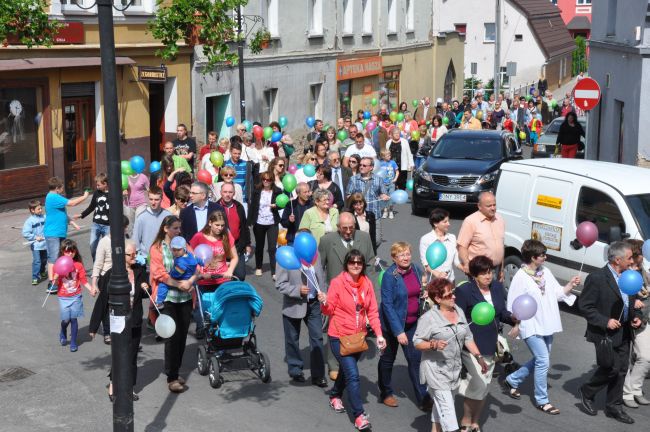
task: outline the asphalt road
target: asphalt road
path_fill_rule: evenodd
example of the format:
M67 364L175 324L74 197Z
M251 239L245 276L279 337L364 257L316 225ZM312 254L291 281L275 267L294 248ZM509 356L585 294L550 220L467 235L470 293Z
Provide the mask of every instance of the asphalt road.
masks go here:
M99 337L92 343L87 336L87 327L94 300L86 294L84 301L86 316L80 320L81 346L76 354L58 344L58 309L56 297L49 298L43 309L44 285L33 287L29 284L30 252L17 242L0 252L0 284L2 288L0 346L0 370L12 367L22 367L34 373L23 379L8 381L0 375L0 431L107 431L112 429L112 407L106 395L107 373L110 362L110 352ZM167 389L163 368L163 345L155 342L153 333L145 332L139 362L137 390L141 398L135 405L135 431L299 431L305 430L350 431L354 429L348 414L336 414L328 408L327 398L323 390L312 386L291 384L283 361L284 353L281 314L281 296L273 285L267 270L261 278L250 275L247 280L255 285L265 302L262 314L257 323L259 347L270 356L273 381L264 385L250 373L226 374L226 383L218 390L210 388L207 377L199 376L195 368L197 341L190 335L181 374L187 379L188 391L180 395L171 394ZM522 400L515 401L503 394L495 378L482 419L483 431L628 431L646 429L650 416L650 407L627 411L638 421L633 427L620 424L603 416L604 393L597 400L598 416L590 417L578 410L577 387L590 375L595 365L593 347L584 341L585 321L572 311L564 308L562 315L564 331L555 337L549 379L551 401L563 412L558 416L550 416L535 409L532 397L532 380L528 380L522 388ZM430 418L415 407L403 357L400 353L393 373L400 408L388 408L377 402L377 353L372 346L360 364L362 379L362 396L375 431L430 431ZM389 246L393 241L404 240L416 246L420 237L430 229L426 218L410 216L409 205L403 205L395 220L382 221L385 241L380 248L380 256L385 260L389 259ZM520 341L510 341L515 361L523 363L530 357L527 349ZM74 235L89 266L88 234ZM463 213L455 212L451 231L457 234ZM302 345L307 353L307 341L303 331ZM650 381L644 387L650 392Z

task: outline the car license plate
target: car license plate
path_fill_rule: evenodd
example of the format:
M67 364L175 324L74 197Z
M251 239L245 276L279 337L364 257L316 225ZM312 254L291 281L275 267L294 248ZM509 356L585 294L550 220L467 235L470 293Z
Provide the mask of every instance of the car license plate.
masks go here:
M466 202L467 200L467 195L463 194L440 193L439 193L439 201L443 201L462 202Z

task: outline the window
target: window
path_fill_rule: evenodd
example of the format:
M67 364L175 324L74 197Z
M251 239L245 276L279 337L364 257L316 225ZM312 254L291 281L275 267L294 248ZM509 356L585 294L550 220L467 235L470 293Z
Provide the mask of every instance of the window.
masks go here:
M514 40L517 41L523 41L523 34L515 34L514 36Z
M599 241L609 243L610 239L610 228L620 229L621 234L625 232L625 224L622 215L613 199L603 192L587 187L582 187L579 196L576 217L576 224L586 221L593 222L598 227Z
M467 23L463 23L461 24L454 24L455 30L456 31L460 34L466 34Z
M354 4L353 0L343 0L343 28L342 30L344 35L349 35L353 34L353 8Z
M502 87L508 87L509 85L509 77L507 74L507 67L501 65L499 73L500 75L500 80L499 78Z
M405 19L406 31L409 32L413 32L414 30L415 25L414 20L415 22L414 9L414 0L406 0L406 14Z
M350 103L350 96L351 80L337 81L338 88L339 116L342 117L351 116Z
M322 109L321 96L322 84L321 83L317 84L310 85L310 102L309 113L315 118L322 118Z
M266 0L266 26L272 37L279 37L279 21L278 4L279 0Z
M380 88L379 92L380 100L380 105L386 105L389 111L396 109L399 102L399 92L400 70L395 70L391 71L384 71L384 72L380 79Z
M388 13L387 34L393 34L397 33L397 0L388 0Z
M277 88L272 88L264 91L263 121L263 124L268 124L273 119L277 118Z
M614 36L616 33L617 6L617 0L608 0L608 8L606 28L606 36Z
M40 165L39 159L45 155L44 149L40 149L39 142L44 142L39 130L42 126L42 87L20 83L14 85L4 83L0 88L0 139L0 171L10 169Z
M495 23L484 23L485 33L484 38L484 42L495 42L496 38L496 32Z
M576 0L576 5L590 5L592 4L592 0Z
M309 36L323 36L323 17L322 0L311 0L310 2L311 8L310 21L310 25Z
M362 5L362 21L363 25L362 32L363 35L371 35L373 32L372 9L372 0L363 0Z

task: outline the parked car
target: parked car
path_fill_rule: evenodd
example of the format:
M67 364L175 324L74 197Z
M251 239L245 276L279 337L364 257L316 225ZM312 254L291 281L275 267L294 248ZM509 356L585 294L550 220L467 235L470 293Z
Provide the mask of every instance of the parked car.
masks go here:
M414 184L412 198L412 214L423 214L426 209L441 206L459 206L476 205L480 191L491 190L495 186L501 164L507 160L521 159L521 150L512 134L506 131L498 131L486 130L474 131L454 129L442 137L430 152L428 157L418 170L413 175Z
M496 189L497 209L505 221L506 231L505 236L504 285L507 289L514 275L522 264L521 247L524 241L531 238L541 241L547 248L546 265L563 284L581 271L582 281L588 274L606 265L608 244L626 238L643 240L650 237L650 195L647 186L650 182L650 169L608 162L555 158L511 162L503 164ZM586 249L576 239L577 225L585 221L593 222L598 227L598 240ZM583 286L579 286L574 291L579 294Z
M564 121L565 117L558 117L550 122L544 129L541 136L533 147L531 158L548 158L554 156L557 136L559 132L560 126ZM586 132L587 130L586 117L578 117L578 121ZM583 149L578 151L576 158L580 159L584 159L585 150ZM587 141L583 137L581 140L583 144Z

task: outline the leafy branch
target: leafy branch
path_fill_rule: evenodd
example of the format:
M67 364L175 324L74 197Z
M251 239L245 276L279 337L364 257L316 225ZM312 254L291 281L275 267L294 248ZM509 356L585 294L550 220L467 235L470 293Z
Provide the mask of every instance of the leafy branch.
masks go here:
M3 46L8 46L10 44L18 44L25 45L29 48L39 45L50 47L54 42L54 37L63 25L56 20L50 21L46 11L49 9L48 0L4 0L0 2L0 40Z

